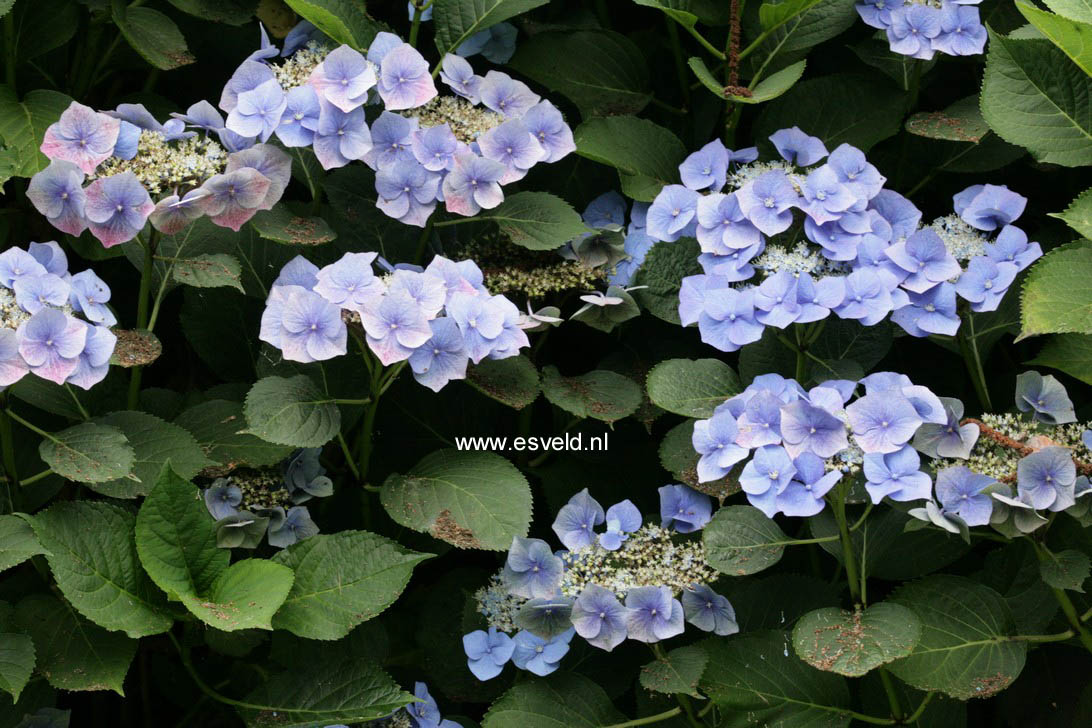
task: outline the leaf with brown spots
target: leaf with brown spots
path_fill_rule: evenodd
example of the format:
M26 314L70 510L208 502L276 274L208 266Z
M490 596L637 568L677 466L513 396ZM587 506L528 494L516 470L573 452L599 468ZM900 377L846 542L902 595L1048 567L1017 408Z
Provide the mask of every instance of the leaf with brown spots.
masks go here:
M921 622L909 608L893 603L877 603L865 609L852 612L833 607L814 610L801 617L793 631L793 643L796 653L806 662L817 669L852 677L860 677L875 668L909 654L921 636Z
M655 660L643 666L639 678L641 686L652 691L668 694L682 693L697 697L702 697L696 688L708 662L708 655L700 645L691 645L675 649L666 654L664 658Z

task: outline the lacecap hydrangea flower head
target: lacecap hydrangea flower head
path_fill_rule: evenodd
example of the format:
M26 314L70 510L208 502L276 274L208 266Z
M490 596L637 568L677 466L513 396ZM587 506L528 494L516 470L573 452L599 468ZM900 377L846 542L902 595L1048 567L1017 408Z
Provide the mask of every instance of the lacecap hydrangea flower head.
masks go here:
M819 321L832 314L871 326L889 316L912 336L955 335L961 321L956 298L963 298L971 311L994 311L1017 274L1042 254L1039 246L1011 223L1022 214L1027 199L1003 186L975 185L953 196L955 213L920 228L921 212L906 198L883 187L885 179L859 150L845 143L829 153L822 141L795 128L780 130L769 137L781 159L759 162L757 149L729 150L716 140L688 157L679 167L683 184L665 186L646 213L646 229L649 237L669 244L684 236L696 237L702 252L699 257L704 273L682 279L679 312L683 325L697 324L702 340L723 351L734 351L761 338L764 328Z
M111 328L117 321L108 305L111 295L110 288L90 269L74 274L69 273L66 255L57 242L32 243L26 249L11 247L0 254L0 387L10 386L30 373L57 384L69 383L88 390L106 376L117 339Z
M112 111L98 111L73 101L56 122L48 127L40 149L52 162L32 178L26 194L33 204L57 229L75 236L87 229L108 248L135 238L149 220L162 233L173 234L205 214L216 224L236 230L260 210L272 209L290 180L291 162L287 154L274 146L226 136L222 119L206 101L193 105L187 113L160 124L141 104L122 104Z
M610 651L627 639L653 643L682 634L687 622L703 631L725 636L739 631L730 602L707 586L717 574L706 562L703 542L679 536L699 531L711 520L712 500L707 496L680 484L660 487L660 524L646 523L636 506L628 499L604 509L584 488L559 510L552 529L566 549L555 553L546 541L515 537L503 570L475 595L487 628L466 634L463 639L469 669L482 681L499 675L507 661L540 676L556 671L574 636L579 636L597 648Z
M956 56L978 55L983 52L989 34L980 19L978 5L982 0L863 0L855 6L860 17L868 25L885 32L891 51L917 59L930 60L936 52Z
M468 362L511 357L530 344L524 329L528 324L514 304L502 295L491 295L482 283L482 271L470 260L455 262L437 255L426 268L409 265L391 266L373 253L346 253L341 259L320 269L299 255L285 266L271 288L261 322L260 339L281 350L285 359L307 363L333 358L347 352L348 325L354 326L370 351L383 366L407 361L417 381L437 392L451 380L465 379ZM383 275L376 275L373 266L377 261L388 268Z
M519 180L538 162L555 162L575 149L571 131L555 106L532 92L526 85L497 70L478 77L464 57L449 54L443 59L440 78L453 93L440 96L422 54L390 32L377 33L365 55L345 45L336 46L306 23L289 35L280 54L263 34L262 46L237 69L225 87L219 105L227 114L226 129L244 139L264 141L274 134L287 147L311 147L325 170L361 161L376 171L377 207L386 214L409 225L423 226L440 201L449 212L469 217L503 202L501 186ZM373 103L381 108L369 125L364 106Z

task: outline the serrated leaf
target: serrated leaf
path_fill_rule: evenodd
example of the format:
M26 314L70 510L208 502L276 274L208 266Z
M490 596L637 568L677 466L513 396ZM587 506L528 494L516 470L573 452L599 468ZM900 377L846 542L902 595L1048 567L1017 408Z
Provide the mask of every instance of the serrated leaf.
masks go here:
M1027 148L1039 161L1071 166L1092 165L1092 108L1084 101L1092 91L1092 79L1047 40L1007 38L991 31L981 99L982 113L992 130L1008 142Z
M132 474L138 479L124 478L89 485L92 489L112 497L133 498L147 494L157 480L164 465L170 461L173 470L182 478L191 478L203 469L216 463L207 458L192 434L178 425L166 422L152 415L135 411L120 411L96 418L95 423L115 428L122 432L135 453L135 459L132 466Z
M337 234L322 217L307 217L295 215L286 205L279 203L270 210L260 212L249 222L262 238L285 244L314 246L330 242L336 239Z
M271 678L254 690L245 700L248 706L238 709L248 728L312 728L334 724L366 723L387 716L414 700L413 696L400 690L382 670L371 662L357 655L333 660L312 660Z
M906 122L905 127L910 133L929 138L960 142L979 142L990 130L981 113L977 96L971 96L954 103L942 111L934 112L921 112L913 114Z
M1063 372L1092 386L1092 335L1084 334L1057 334L1049 337L1037 356L1026 363L1049 367Z
M546 4L549 0L435 0L433 6L433 20L435 27L435 44L441 57L453 51L472 35L517 15Z
M272 561L291 568L295 574L293 585L285 601L273 618L273 628L286 630L307 639L336 640L346 636L357 625L378 615L395 601L407 585L415 566L433 555L412 551L389 539L364 531L344 531L330 535L321 534L299 542L277 553Z
M21 2L13 17L14 29L12 40L15 48L14 52L20 63L25 63L69 42L78 30L82 14L76 4L58 3Z
M738 375L727 364L715 359L670 359L657 364L649 373L646 386L650 400L659 407L677 414L700 419L711 417L715 408L730 397L742 391Z
M1023 287L1021 304L1022 338L1046 333L1092 333L1092 281L1087 274L1092 262L1092 241L1078 241L1054 249L1035 264L1027 274Z
M29 177L48 166L49 161L39 149L47 127L56 121L73 100L67 95L52 91L40 89L29 91L20 103L13 89L5 85L0 85L0 140L12 155L10 175L16 177Z
M1063 212L1057 213L1050 213L1052 217L1059 218L1085 238L1092 238L1092 188L1089 188L1075 198Z
M281 445L272 443L245 432L246 424L242 404L225 400L211 400L194 406L184 411L175 419L175 423L189 431L209 458L229 470L239 466L259 467L273 465L286 458L294 449L293 445Z
M135 516L129 511L101 501L75 501L58 503L32 517L31 523L42 546L49 551L46 558L58 587L75 609L92 621L108 630L124 632L133 638L161 633L169 629L173 620L162 611L161 598L141 568L134 541Z
M127 477L131 474L135 459L135 452L123 433L118 428L92 423L82 423L44 438L39 448L40 457L57 474L70 480L87 483L99 483Z
M516 536L526 536L531 517L531 493L526 479L510 462L493 453L446 449L431 453L405 474L393 473L383 484L380 499L391 518L399 524L431 535L461 548L476 548L502 551L508 549Z
M192 258L173 260L172 274L175 281L181 284L200 288L233 287L241 292L245 292L241 282L241 265L234 256L224 253L204 254Z
M882 602L851 612L834 607L815 610L800 618L793 630L793 646L800 658L817 669L850 677L860 677L873 669L909 654L921 636L921 624L914 612L900 604Z
M910 608L920 619L922 626L921 638L910 655L890 664L888 669L900 679L921 690L935 690L961 700L991 697L1010 685L1023 669L1028 643L1005 641L1013 629L1013 619L1007 603L997 592L967 578L951 575L934 575L902 586L887 600Z
M751 57L755 66L769 66L779 54L796 54L837 36L859 20L852 0L793 0L777 4L765 3L759 8L767 7L767 19L784 19L755 51Z
M241 25L247 23L253 16L258 6L257 0L168 0L172 5L182 11L208 21L233 25Z
M928 71L937 63L938 55L927 61L918 59L891 51L889 41L883 36L868 38L851 47L853 51L862 62L883 72L898 84L899 88L906 92L913 86L916 69L920 67L922 75Z
M0 634L0 689L11 695L14 702L18 701L21 692L28 682L34 669L35 661L35 651L33 642L31 637L25 634L5 632Z
M377 33L388 29L368 15L365 5L354 0L285 0L286 4L300 16L310 22L337 43L349 45L357 50L363 51L367 49Z
M785 547L792 541L777 525L774 521L752 506L726 506L717 510L712 520L703 530L703 537L708 563L722 573L732 576L740 576L757 573L776 564L780 559Z
M513 243L532 250L554 250L588 230L575 210L564 200L545 192L524 191L509 196L497 207L480 213L474 220L492 221L496 223L500 231Z
M1046 554L1040 562L1040 571L1043 581L1052 587L1084 593L1083 584L1089 576L1092 563L1089 556L1083 552L1075 549L1069 549L1058 552Z
M0 520L0 572L11 568L36 555L45 554L45 550L38 541L29 523L21 517L10 515L1 515Z
M221 572L207 589L197 595L189 594L179 594L180 599L189 611L207 624L223 631L232 631L257 628L267 630L273 630L271 622L273 616L283 603L292 586L294 573L287 567L269 560L251 558L237 561Z
M641 686L649 690L667 694L682 693L697 697L701 697L697 690L697 686L708 662L708 656L703 648L697 644L673 649L665 655L663 659L657 659L643 666L639 678Z
M775 3L765 2L759 6L759 20L763 30L773 29L781 25L820 2L822 0L784 0L780 2Z
M657 318L681 326L678 311L681 282L684 277L702 273L698 258L701 249L694 238L682 238L674 243L658 243L653 245L635 276L634 285L648 287L633 291L635 300Z
M538 396L541 390L539 374L534 364L525 356L520 355L497 360L483 359L479 364L468 366L466 382L487 396L508 406L518 410L530 405Z
M113 331L117 339L114 350L110 359L110 365L125 368L151 365L162 353L162 345L158 338L151 332L143 329L125 330L114 328Z
M20 629L30 634L34 641L37 658L37 670L48 680L49 684L59 689L77 691L111 690L124 697L123 685L124 679L137 648L137 641L117 632L110 632L80 616L70 605L49 594L32 594L21 600L16 608L16 621Z
M573 377L562 377L555 366L548 366L543 369L542 387L545 398L556 406L581 418L589 417L611 423L637 412L643 400L641 388L629 378L608 370L597 370Z
M1092 24L1067 18L1044 11L1022 0L1017 0L1015 5L1024 17L1052 42L1087 74L1092 76Z
M1044 0L1044 2L1050 10L1064 17L1077 21L1087 23L1092 23L1092 1L1088 0Z
M526 77L572 100L580 110L582 117L638 113L649 103L651 96L647 62L637 45L620 33L602 30L576 30L564 32L550 31L536 34L523 41L508 65Z
M171 70L192 63L196 60L187 47L186 40L177 26L169 17L154 9L143 7L127 7L123 0L113 0L113 21L130 46L151 65L162 70Z
M491 706L482 722L482 728L510 728L515 725L524 728L596 728L622 722L626 718L617 711L602 688L584 676L567 672L557 672L546 678L524 682L513 686Z
M248 427L248 432L270 442L297 447L320 447L338 434L341 422L340 413L333 399L322 393L310 378L304 374L288 378L272 376L259 380L248 393L244 408Z
M702 643L709 656L709 663L699 684L700 690L718 704L727 715L736 717L728 726L759 725L766 726L842 728L849 725L851 718L843 711L850 707L850 698L845 679L837 675L816 670L790 653L788 633L770 630L737 635L725 640L708 640Z
M573 132L578 155L615 168L626 186L627 196L643 201L652 201L662 185L678 183L678 166L686 156L686 150L681 141L670 131L647 120L631 116L614 116L586 120Z

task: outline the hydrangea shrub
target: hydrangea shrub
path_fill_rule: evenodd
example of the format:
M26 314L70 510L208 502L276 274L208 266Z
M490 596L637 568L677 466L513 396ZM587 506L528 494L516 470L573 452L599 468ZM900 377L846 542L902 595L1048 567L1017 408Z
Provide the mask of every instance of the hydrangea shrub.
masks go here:
M0 186L0 725L22 728L111 725L379 728L1088 725L1092 720L1092 537L1092 194L1079 168L1091 165L1092 17L1080 2L1001 0L670 0L411 0L397 3L289 0L103 2L0 0Z

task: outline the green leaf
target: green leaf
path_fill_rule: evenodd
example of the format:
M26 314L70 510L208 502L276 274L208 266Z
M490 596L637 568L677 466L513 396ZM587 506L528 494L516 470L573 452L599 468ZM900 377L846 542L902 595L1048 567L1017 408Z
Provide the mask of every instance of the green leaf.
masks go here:
M777 525L774 521L752 506L726 506L717 510L712 520L703 530L703 537L708 563L722 573L732 576L741 576L757 573L774 565L779 561L786 546L793 542Z
M990 130L981 113L977 96L971 96L956 102L939 112L920 112L912 115L906 122L905 127L910 133L929 138L960 142L979 142Z
M239 709L248 728L311 728L333 724L366 723L389 715L414 700L413 696L400 690L377 665L357 655L334 660L312 660L271 678L254 690L245 700L249 707Z
M433 6L433 20L435 27L435 44L441 57L453 51L472 35L517 15L546 4L549 0L435 0Z
M675 481L694 487L698 486L696 467L700 456L694 449L692 443L694 420L688 419L669 430L665 435L658 449L659 460L664 469L671 473ZM714 482L700 485L704 488L718 485Z
M597 370L573 377L562 377L557 368L551 365L543 369L542 387L545 398L556 406L581 418L589 417L611 423L636 412L643 400L641 388L629 378L611 371Z
M534 402L541 390L540 378L537 368L526 356L520 355L497 360L483 359L479 364L468 366L466 382L487 396L515 409L520 410Z
M175 281L181 284L200 288L233 287L241 292L245 292L241 282L241 265L234 256L222 253L205 254L192 258L175 260L172 269L172 274Z
M613 116L586 120L573 132L578 155L617 169L628 197L642 201L652 201L663 185L678 183L678 166L686 156L686 150L681 141L670 131L647 120L631 116Z
M564 200L545 192L524 191L511 195L495 208L483 211L473 219L495 222L501 232L513 243L532 250L555 250L587 230L578 213Z
M548 677L520 683L511 688L491 706L482 722L482 728L560 728L596 728L621 722L626 719L614 707L610 699L601 687L582 675L566 672L556 672Z
M245 414L250 433L270 442L297 447L320 447L338 434L340 427L340 413L333 399L322 393L310 378L305 375L297 375L290 378L271 376L259 380L248 393L245 405Z
M29 177L48 166L49 160L39 150L47 127L56 121L73 100L66 94L41 89L29 91L20 103L11 87L0 85L0 140L13 156L14 165L10 172L13 177Z
M610 332L617 326L640 315L640 309L630 292L620 285L609 285L605 296L620 299L620 303L604 306L599 306L587 304L569 318L606 333Z
M1087 274L1092 261L1092 241L1078 241L1054 249L1036 263L1028 273L1023 287L1021 304L1022 338L1047 333L1092 333L1092 281Z
M1084 334L1056 334L1048 338L1036 357L1026 363L1054 368L1086 383L1092 385L1092 335Z
M363 52L370 45L376 34L387 29L368 15L364 3L353 0L285 0L286 4L300 16L314 25L338 44L345 44Z
M378 615L395 601L409 582L414 566L432 555L412 551L389 539L364 531L344 531L331 535L317 535L288 547L275 555L272 560L295 571L295 580L286 600L274 617L272 626L309 639L336 640L346 636L357 625Z
M889 43L885 36L867 38L851 48L862 62L881 71L897 83L902 91L907 91L913 86L916 69L920 67L922 75L930 70L937 62L937 57L927 61L918 59L891 51Z
M307 217L295 215L286 205L279 203L270 210L260 212L251 219L250 224L262 238L285 244L314 246L330 242L337 238L337 234L322 217Z
M641 111L651 100L648 66L640 48L625 36L611 31L597 30L577 30L565 32L551 31L536 34L523 41L508 65L523 75L549 89L565 96L575 103L583 117L631 114Z
M1075 198L1062 213L1050 213L1051 216L1061 219L1085 238L1092 238L1092 188L1089 188Z
M1013 619L1008 605L998 592L966 578L952 575L935 575L901 586L888 600L903 605L916 613L922 624L921 637L910 656L895 661L889 667L890 671L902 680L921 690L942 692L956 699L989 698L1009 686L1018 676L1024 664L1028 643L1005 641L1013 628Z
M836 36L859 20L853 0L787 0L780 3L764 3L759 10L766 9L767 19L773 20L787 17L786 21L774 30L756 50L753 56L756 64L767 66L780 54L797 54Z
M206 591L202 591L198 595L180 594L180 599L190 612L209 625L223 631L234 631L254 628L268 630L273 630L271 622L273 616L284 602L293 584L293 571L287 567L269 560L250 558L235 562L219 574Z
M461 548L475 548L503 551L509 548L514 537L526 536L531 517L531 493L526 479L511 463L496 454L446 449L431 453L405 474L392 473L382 485L381 502L393 520L403 526L426 533Z
M73 691L111 690L122 696L124 679L137 648L137 641L117 632L110 632L84 619L67 603L49 594L32 594L21 600L16 608L16 621L20 629L30 634L33 639L37 654L37 669L55 688Z
M13 701L17 702L22 691L30 679L35 663L35 651L33 642L31 637L25 634L11 633L0 633L0 688L11 695Z
M1043 0L1049 9L1058 14L1072 20L1087 23L1092 23L1092 1L1088 0Z
M682 693L697 697L701 697L696 688L708 662L708 656L703 648L697 644L673 649L661 659L657 659L642 667L639 679L640 685L648 690L667 694Z
M819 609L805 614L796 624L793 630L793 646L800 658L817 669L851 677L859 677L880 666L910 654L921 635L921 624L914 612L904 606L893 603L882 602L851 612L834 607Z
M811 346L810 353L828 363L850 360L859 364L864 371L869 371L883 359L892 348L894 336L894 326L886 320L872 326L863 326L855 321L831 318L826 323L818 340ZM810 365L818 370L817 379L821 381L831 377L831 373L825 367L812 360ZM785 348L779 341L778 346Z
M696 240L692 238L682 238L674 243L658 243L653 245L635 276L634 284L646 288L633 291L634 298L655 317L676 325L682 325L678 312L681 282L684 277L701 273L698 257L701 251Z
M39 450L41 458L56 473L70 480L87 483L100 483L130 476L135 462L135 452L123 433L118 428L92 423L82 423L53 434L42 441Z
M169 17L154 9L143 7L127 7L124 0L112 0L113 22L131 47L151 65L162 70L170 70L192 63L196 60L187 47L186 40L177 26Z
M14 515L1 515L0 520L0 572L15 566L36 555L45 554L45 550L38 541L29 523L22 518Z
M691 57L687 63L700 82L708 89L720 98L729 99L737 103L756 104L771 100L785 93L801 78L805 68L805 61L800 61L776 72L761 81L751 90L749 95L734 94L729 92L730 87L726 87L715 78L701 58Z
M102 501L74 501L58 503L32 517L31 523L40 542L50 552L45 556L60 590L76 610L92 621L108 630L124 632L133 638L161 633L169 629L173 620L161 610L161 598L141 568L134 541L135 516L129 511Z
M1092 165L1092 108L1084 101L1092 91L1092 80L1046 39L1013 39L991 32L981 98L981 107L984 118L998 135L1007 141L1027 148L1039 161L1068 166Z
M821 0L783 0L782 2L770 3L763 3L759 8L759 20L763 31L778 27L794 17L816 5Z
M687 27L694 27L698 21L711 25L719 25L724 26L730 24L730 9L720 0L633 0L635 4L658 9L665 13L669 17Z
M124 434L136 454L131 470L137 479L125 478L90 485L92 489L113 497L132 498L147 494L157 480L164 465L170 461L173 470L182 478L191 478L203 469L216 463L207 458L192 434L180 426L166 422L152 415L135 411L120 411L96 418L95 423L115 428Z
M273 465L286 458L294 449L293 444L281 445L272 443L245 432L246 424L242 404L225 400L211 400L194 406L184 411L175 419L175 423L189 431L207 456L212 460L230 470L238 466L259 467Z
M659 363L648 374L647 389L650 400L659 407L682 416L702 419L711 417L714 409L724 401L742 390L738 376L730 366L716 359L689 360L685 359L671 359Z
M76 3L57 3L21 2L13 15L15 56L20 63L25 63L69 42L78 30L82 13Z
M826 728L843 728L849 725L851 718L843 712L850 707L850 696L843 677L814 669L789 653L789 637L785 632L770 630L737 635L725 640L708 640L702 643L709 656L709 663L699 684L700 689L722 708L729 720L721 724L725 728L733 728L751 725L792 727L819 726Z
M1084 593L1083 583L1089 576L1092 563L1089 556L1083 552L1075 549L1069 549L1053 553L1048 553L1040 563L1040 571L1043 581L1052 587L1080 592Z
M1092 75L1092 23L1077 21L1044 11L1022 0L1017 0L1015 4L1024 17L1080 67L1087 75Z
M258 0L169 0L170 4L188 14L213 22L234 25L241 25L247 23L253 16L258 6Z

